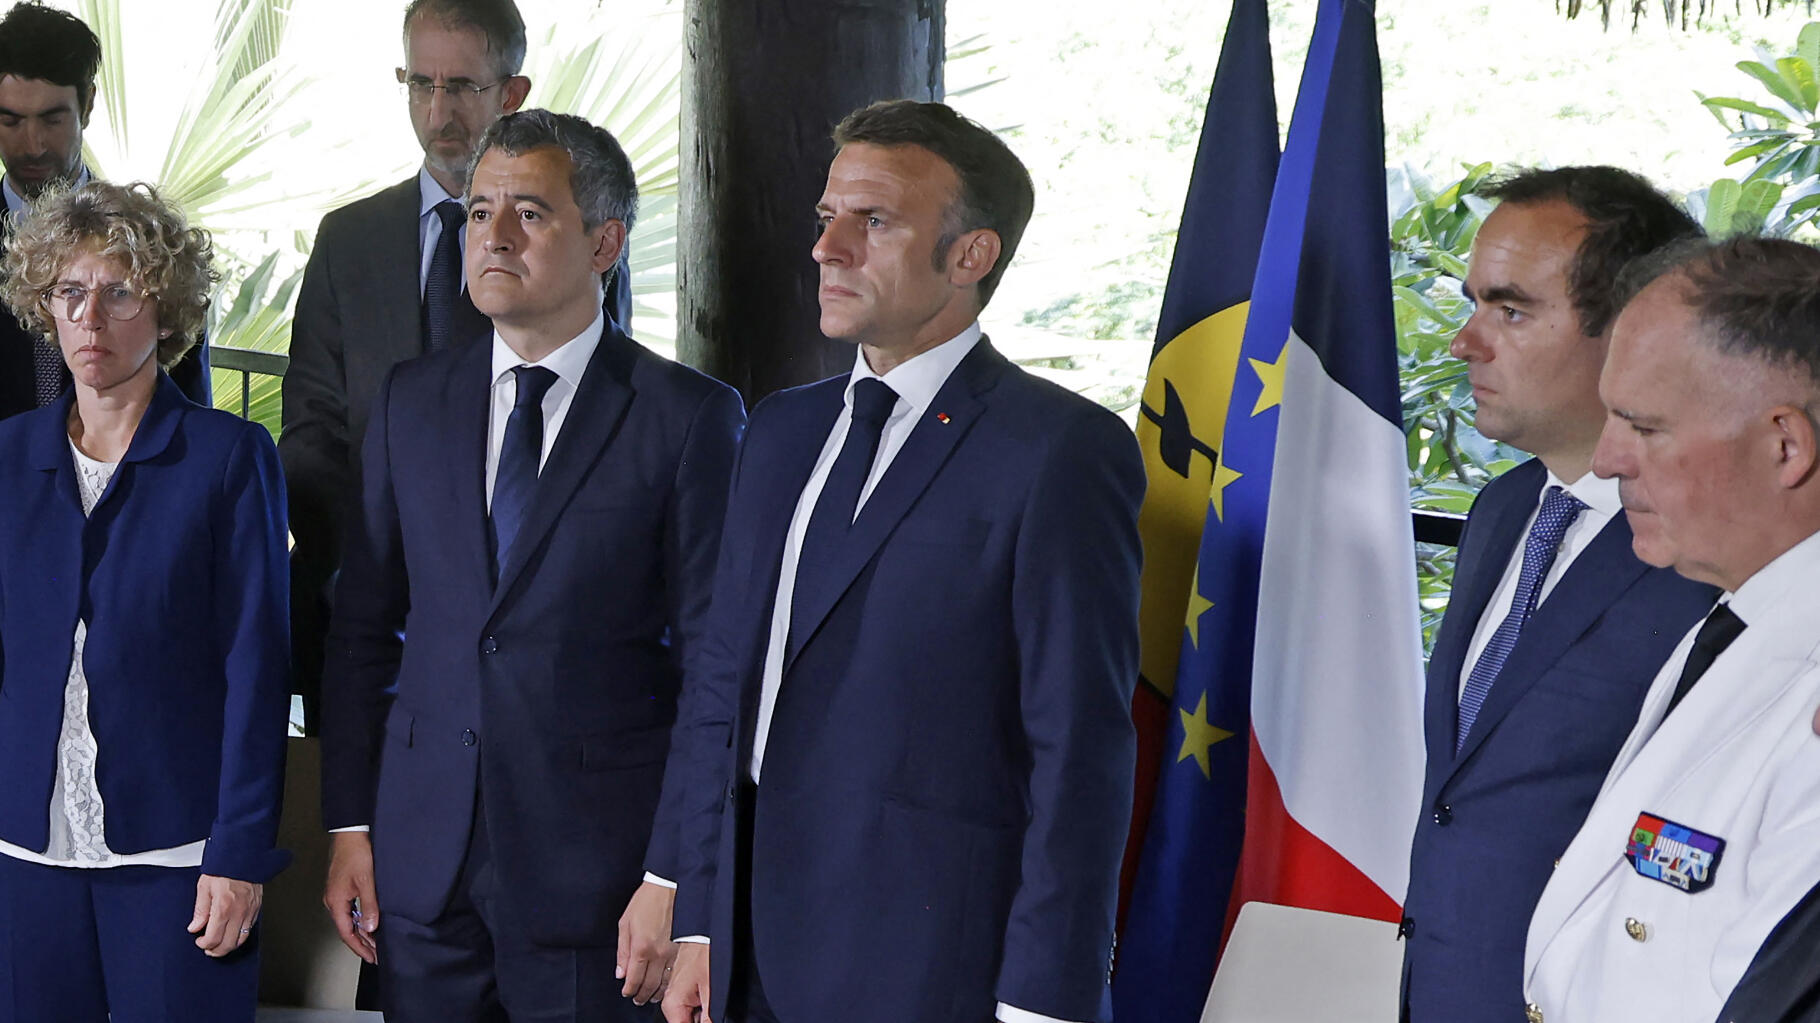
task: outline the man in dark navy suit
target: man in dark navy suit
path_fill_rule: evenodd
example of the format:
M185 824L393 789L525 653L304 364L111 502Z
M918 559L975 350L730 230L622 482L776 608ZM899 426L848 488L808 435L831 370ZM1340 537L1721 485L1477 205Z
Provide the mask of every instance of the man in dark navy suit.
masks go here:
M1524 942L1530 916L1556 861L1576 833L1615 755L1632 728L1651 680L1685 631L1713 606L1717 591L1636 559L1614 480L1600 480L1588 470L1606 416L1597 388L1613 317L1616 275L1627 261L1700 229L1679 209L1635 174L1595 166L1524 172L1494 186L1488 194L1502 200L1477 233L1465 291L1477 308L1451 347L1467 364L1481 433L1537 456L1488 484L1473 506L1460 545L1453 593L1427 672L1425 805L1415 834L1405 920L1404 1014L1413 1023L1488 1023L1522 1018Z
M476 305L496 326L494 338L399 364L381 385L364 444L359 518L351 525L331 629L323 705L324 824L338 832L324 898L348 946L378 966L389 1021L647 1020L674 949L669 940L678 829L656 812L684 666L700 645L732 462L743 415L735 391L638 347L603 314L601 274L616 262L637 208L631 165L612 135L577 118L531 110L504 116L485 133L468 183L466 277Z
M51 186L80 187L92 177L81 156L83 132L91 117L102 53L98 39L84 23L72 15L35 2L19 2L0 19L0 160L6 168L0 191L8 218L29 216L29 203ZM69 386L69 374L57 349L24 328L10 312L0 307L0 419L49 404ZM205 406L212 403L206 337L170 369L170 375L189 399ZM0 247L9 229L0 219Z
M998 138L943 105L896 101L858 110L836 129L837 152L818 208L821 330L859 347L852 373L775 395L756 408L736 472L702 676L694 677L671 768L686 804L675 930L684 943L664 1011L678 1022L705 1008L714 1020L766 1023L1105 1020L1118 868L1130 810L1134 741L1128 708L1137 673L1138 508L1143 489L1141 456L1129 428L1102 407L1015 368L981 336L977 318L1009 262L1034 203L1029 174Z

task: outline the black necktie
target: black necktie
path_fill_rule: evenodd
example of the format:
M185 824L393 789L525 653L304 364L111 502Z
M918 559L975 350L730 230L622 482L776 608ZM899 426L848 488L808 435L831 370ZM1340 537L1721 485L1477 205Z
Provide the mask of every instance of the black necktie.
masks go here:
M457 302L461 295L462 274L460 240L465 218L460 202L450 198L437 204L433 209L443 224L431 261L425 285L422 311L426 352L440 351L448 348L453 337Z
M1720 603L1710 613L1699 629L1665 713L1671 713L1722 652L1744 631L1746 624L1732 611L1728 603Z
M542 402L547 392L559 377L545 367L519 366L512 369L516 379L516 396L513 409L508 417L497 464L490 514L494 543L494 571L497 580L512 542L521 525L535 489L543 447L544 425Z
M870 473L884 426L899 396L880 379L867 377L854 385L850 425L847 435L816 502L799 552L796 580L798 593L811 589L854 521L861 492ZM793 612L805 603L792 597L791 647L800 639Z

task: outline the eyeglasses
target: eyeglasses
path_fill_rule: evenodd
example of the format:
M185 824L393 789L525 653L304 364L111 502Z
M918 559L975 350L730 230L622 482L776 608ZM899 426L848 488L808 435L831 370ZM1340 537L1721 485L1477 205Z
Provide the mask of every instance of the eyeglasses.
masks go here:
M96 297L105 316L116 321L129 321L142 312L149 294L124 283L105 284L93 289L65 281L41 292L40 303L48 313L69 322L76 322L85 315L91 295Z
M422 75L412 75L402 67L394 69L397 82L404 86L412 104L428 105L439 90L450 102L461 102L472 100L504 83L504 78L484 85L463 79L455 79L441 85Z

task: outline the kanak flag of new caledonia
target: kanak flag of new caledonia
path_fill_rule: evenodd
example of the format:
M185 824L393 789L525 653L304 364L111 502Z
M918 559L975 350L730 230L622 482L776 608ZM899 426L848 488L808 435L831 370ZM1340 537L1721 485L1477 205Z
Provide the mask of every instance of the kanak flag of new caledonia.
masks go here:
M1412 538L1390 293L1380 80L1372 0L1320 0L1315 30L1268 210L1238 358L1226 371L1229 393L1180 640L1171 729L1125 925L1113 990L1119 1023L1191 1023L1199 1018L1231 907L1262 901L1392 920L1399 917L1422 781L1421 677ZM1243 775L1243 813L1229 796Z

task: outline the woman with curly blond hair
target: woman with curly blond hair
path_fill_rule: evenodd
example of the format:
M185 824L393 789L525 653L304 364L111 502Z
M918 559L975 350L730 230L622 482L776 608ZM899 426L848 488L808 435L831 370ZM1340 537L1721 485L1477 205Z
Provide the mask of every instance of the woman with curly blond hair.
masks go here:
M288 700L284 494L275 447L262 427L189 402L165 373L201 331L212 280L209 241L149 186L96 183L39 198L29 219L15 225L0 271L0 296L19 319L57 345L75 384L57 403L0 422L0 778L0 973L0 1021L250 1021L257 989L256 923L264 884L287 860L275 847Z

